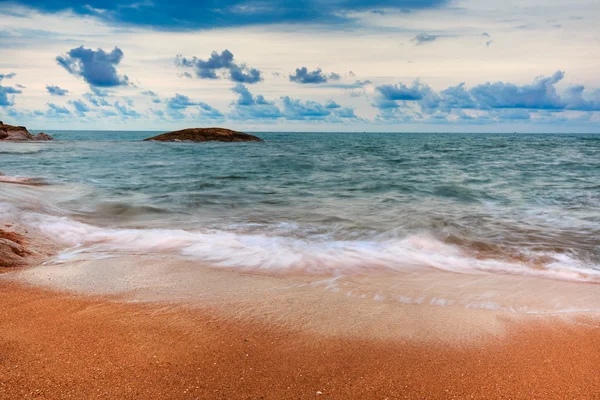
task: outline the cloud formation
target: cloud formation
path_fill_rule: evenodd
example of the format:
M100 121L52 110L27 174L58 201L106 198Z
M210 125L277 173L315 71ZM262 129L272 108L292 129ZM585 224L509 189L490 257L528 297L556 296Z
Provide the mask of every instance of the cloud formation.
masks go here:
M128 5L120 1L92 0L84 2L76 0L47 1L42 0L16 0L16 2L47 12L67 11L82 15L95 17L112 24L119 23L128 25L161 28L171 30L207 29L223 27L291 23L303 23L326 24L330 26L355 23L352 13L385 9L407 11L441 7L448 3L448 0L343 0L323 2L317 2L309 0L276 0L268 2L257 0L231 0L190 2L182 0L159 0L135 2Z
M296 68L295 73L289 75L289 81L304 84L316 84L325 83L331 80L337 80L341 79L341 75L336 73L325 74L320 68L316 68L316 69L312 71L308 71L307 67L302 67L300 68Z
M63 96L67 95L69 91L67 89L63 89L58 86L54 85L47 85L46 88L47 92L51 95L56 96Z
M0 107L5 107L14 105L14 94L19 94L23 92L21 90L11 86L4 86L1 84L4 79L12 79L17 74L13 73L7 74L0 74Z
M48 103L48 110L47 110L45 115L50 118L63 118L67 116L71 115L71 113L66 107L62 106L52 103Z
M184 111L189 108L195 108L198 112L197 116L215 119L216 118L220 118L224 115L220 111L216 109L204 102L194 101L187 96L180 94L176 94L175 96L167 100L166 111L169 116L175 119L182 119L186 117Z
M239 96L231 105L233 110L229 117L234 119L249 120L247 119L270 120L274 120L281 119L293 121L303 120L304 121L317 121L340 122L344 119L356 119L353 108L343 107L331 100L324 104L315 101L294 99L288 96L281 97L282 108L278 107L275 102L266 100L263 95L252 95L248 89L243 84L238 84L231 90Z
M132 100L126 99L124 103L117 101L113 104L116 111L121 117L125 119L132 118L138 118L142 115L136 111L133 107L134 105Z
M467 89L464 83L437 92L427 85L417 80L410 86L400 83L393 85L381 85L376 88L378 95L373 105L381 110L380 115L386 118L406 117L410 113L419 117L426 115L452 114L458 110L462 112L461 118L467 117L463 110L485 111L486 115L502 119L519 120L530 119L532 112L585 111L600 111L600 91L595 91L590 95L586 95L584 85L571 86L560 95L555 85L565 77L564 71L557 71L549 77L541 76L535 78L531 84L521 85L499 81L494 83L489 82Z
M90 85L96 87L113 87L129 85L129 78L125 75L120 75L116 68L123 58L124 54L122 50L117 47L108 53L101 49L94 50L85 48L81 46L76 48L71 49L67 54L56 57L57 63L74 76L81 77Z
M153 103L161 103L161 100L156 93L150 90L146 90L146 91L141 92L141 94L147 96L151 97Z
M558 110L566 108L566 104L563 102L558 94L554 85L564 78L564 72L560 71L556 71L551 77L537 77L532 84L520 86L510 83L499 82L491 83L487 83L473 87L470 91L471 95L479 105L480 109L501 108L511 108L544 109Z
M253 96L244 84L238 84L231 90L239 96L232 104L233 110L230 116L234 119L242 120L247 119L276 119L282 117L281 110L273 103L266 100L263 95L259 95Z
M78 116L85 116L86 113L91 111L91 110L87 104L81 100L72 100L68 102L70 103L74 108Z
M94 88L92 88L92 92L90 94L89 92L84 94L83 97L91 104L97 107L104 106L110 106L110 102L109 104L104 98L108 96L108 93L101 91L94 90Z
M217 72L224 71L225 77L234 82L251 84L263 80L259 69L249 67L244 64L237 64L234 60L234 55L227 49L220 53L213 51L207 60L200 59L196 57L188 58L178 54L175 60L175 64L180 67L186 67L193 68L198 79L219 79Z

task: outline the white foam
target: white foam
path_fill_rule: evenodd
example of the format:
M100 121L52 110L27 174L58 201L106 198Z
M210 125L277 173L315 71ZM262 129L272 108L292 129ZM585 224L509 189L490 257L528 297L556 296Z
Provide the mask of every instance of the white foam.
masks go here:
M491 259L478 259L466 256L458 246L444 243L426 234L382 240L312 240L281 236L271 236L255 234L243 234L213 230L191 231L168 229L106 229L78 222L69 218L22 211L18 219L29 226L38 228L42 233L62 243L67 247L91 254L126 254L153 253L176 254L197 260L208 265L243 269L280 271L293 270L311 273L334 273L362 272L374 269L385 269L408 271L429 268L462 273L504 273L546 277L558 279L600 282L600 272L597 266L586 266L564 254L552 256L554 260L545 269L531 268L524 264ZM0 214L19 212L15 207L0 207Z

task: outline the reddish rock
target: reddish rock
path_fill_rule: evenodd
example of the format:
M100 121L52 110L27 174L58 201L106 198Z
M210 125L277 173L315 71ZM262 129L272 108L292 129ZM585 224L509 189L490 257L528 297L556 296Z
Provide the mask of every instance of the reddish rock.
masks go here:
M9 136L2 140L7 141L29 141L34 140L34 137L26 130L15 130L7 132L8 135Z
M41 140L45 141L48 140L52 140L52 137L44 133L41 133L35 136L32 135L25 127L21 126L15 126L4 124L0 120L0 140L5 141L26 141Z
M263 140L255 136L244 133L223 128L193 128L170 132L149 138L143 140L148 141L179 142L206 142L210 141L231 142L263 142Z
M14 232L8 232L0 229L0 268L17 267L26 265L26 261L25 257L30 254L27 249L23 245L23 240L22 236Z
M39 141L44 141L53 140L53 139L50 135L43 133L45 132L41 132L34 136L34 140Z

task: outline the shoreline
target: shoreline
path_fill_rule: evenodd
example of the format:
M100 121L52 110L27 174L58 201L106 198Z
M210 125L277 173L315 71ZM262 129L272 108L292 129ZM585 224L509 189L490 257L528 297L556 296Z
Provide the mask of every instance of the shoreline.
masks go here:
M600 362L600 314L584 310L564 314L515 312L491 300L526 301L544 310L580 303L600 310L596 287L589 283L507 275L466 275L439 271L360 275L338 278L326 275L272 274L208 267L181 257L141 254L87 259L85 254L62 260L54 259L61 247L35 230L14 224L2 227L28 250L22 262L30 266L0 269L0 399L32 397L47 399L80 398L251 399L363 399L367 398L410 399L420 398L437 399L467 398L482 399L586 399L600 397L600 377L595 373ZM477 308L472 304L493 305Z

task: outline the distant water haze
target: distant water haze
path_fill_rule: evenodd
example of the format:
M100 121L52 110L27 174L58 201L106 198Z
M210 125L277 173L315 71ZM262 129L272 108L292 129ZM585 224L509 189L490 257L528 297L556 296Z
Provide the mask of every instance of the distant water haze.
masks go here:
M158 143L138 141L155 133L151 132L48 132L58 140L53 143L12 143L1 146L0 182L28 181L36 186L0 184L0 213L7 218L18 219L61 241L67 248L62 257L82 252L92 257L135 254L178 254L205 264L250 270L291 271L312 274L364 274L374 269L397 271L432 269L474 274L487 273L514 274L600 283L600 135L583 134L489 134L257 133L266 143Z

